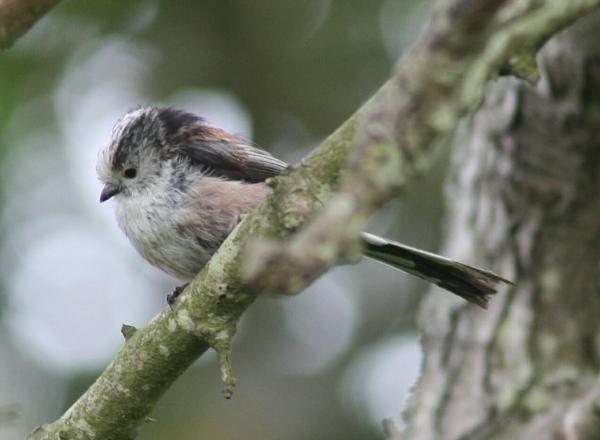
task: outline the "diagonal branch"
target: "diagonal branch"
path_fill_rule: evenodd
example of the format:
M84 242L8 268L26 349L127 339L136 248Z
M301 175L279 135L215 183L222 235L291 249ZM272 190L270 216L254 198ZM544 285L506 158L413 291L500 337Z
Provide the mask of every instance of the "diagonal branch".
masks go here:
M257 289L248 289L239 276L246 241L255 237L286 237L296 231L323 206L340 179L340 172L351 150L355 154L340 193L319 219L331 216L348 220L349 238L345 243L343 234L322 237L329 247L315 247L322 252L315 271L309 272L301 264L300 277L295 276L295 267L277 266L287 277L284 284L296 291L341 257L350 255L355 237L368 215L431 161L436 151L428 146L451 129L462 112L477 101L485 81L517 44L514 23L525 17L537 17L536 11L523 5L536 3L557 15L559 9L562 20L534 21L538 26L531 34L536 37L547 36L600 3L596 0L563 2L507 0L454 0L443 2L417 43L401 62L398 75L383 86L372 99L330 136L297 167L272 182L273 194L262 205L246 216L207 265L184 291L173 310L164 310L142 329L135 331L128 327L126 344L98 379L59 420L36 429L30 439L106 439L130 439L135 437L137 426L150 412L154 404L178 376L210 346L217 350L223 367L223 376L230 389L233 385L230 367L230 344L238 319L256 298ZM319 220L300 235L313 239L319 232ZM499 41L509 41L502 50L498 50ZM351 181L358 176L356 189L351 189ZM315 254L309 249L308 261L314 261ZM455 71L457 58L465 61ZM295 265L297 260L283 260ZM329 234L329 222L324 222ZM399 139L400 149L394 146Z
M61 0L0 0L0 49L5 49L11 47L17 39L27 32L35 23Z
M349 170L341 182L340 189L316 219L293 238L281 244L273 241L255 243L244 269L244 279L261 290L295 293L303 289L319 275L341 260L358 256L360 232L372 214L385 203L399 194L409 180L429 169L435 154L435 148L456 126L458 119L481 100L485 83L498 72L514 53L523 54L536 49L552 34L600 4L597 0L568 2L544 1L451 0L441 4L419 40L399 65L395 76L386 86L386 91L376 95L370 109L362 113L358 123L356 146L352 152Z

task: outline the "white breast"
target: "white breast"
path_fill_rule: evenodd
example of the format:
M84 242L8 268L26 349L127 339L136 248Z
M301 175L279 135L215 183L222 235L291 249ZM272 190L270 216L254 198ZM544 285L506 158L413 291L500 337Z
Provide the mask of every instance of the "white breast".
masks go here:
M134 196L118 195L115 199L115 211L117 220L120 227L139 253L151 264L169 274L183 281L189 281L198 273L210 257L209 251L202 246L195 236L193 228L187 228L185 224L190 215L178 200L164 200L148 194L138 194Z

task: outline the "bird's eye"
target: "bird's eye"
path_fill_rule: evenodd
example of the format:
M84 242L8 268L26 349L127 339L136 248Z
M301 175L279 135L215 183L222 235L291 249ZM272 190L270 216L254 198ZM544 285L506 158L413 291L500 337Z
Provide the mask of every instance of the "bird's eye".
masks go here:
M137 170L135 168L131 167L127 168L123 171L124 178L125 177L131 179L135 178L137 174Z

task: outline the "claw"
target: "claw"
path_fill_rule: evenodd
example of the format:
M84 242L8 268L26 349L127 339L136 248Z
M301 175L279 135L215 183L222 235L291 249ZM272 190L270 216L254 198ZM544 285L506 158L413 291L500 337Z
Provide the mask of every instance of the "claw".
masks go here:
M190 283L186 283L186 284L174 288L174 289L171 293L167 295L166 299L167 303L172 310L175 303L175 302L178 297L189 284Z

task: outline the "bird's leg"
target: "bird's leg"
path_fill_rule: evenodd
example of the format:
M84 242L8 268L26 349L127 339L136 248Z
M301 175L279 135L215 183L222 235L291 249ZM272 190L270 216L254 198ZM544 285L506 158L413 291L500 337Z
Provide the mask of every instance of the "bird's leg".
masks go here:
M190 283L186 283L186 284L176 287L171 293L167 295L166 300L170 308L172 309L174 305L176 300L178 297L189 284Z

